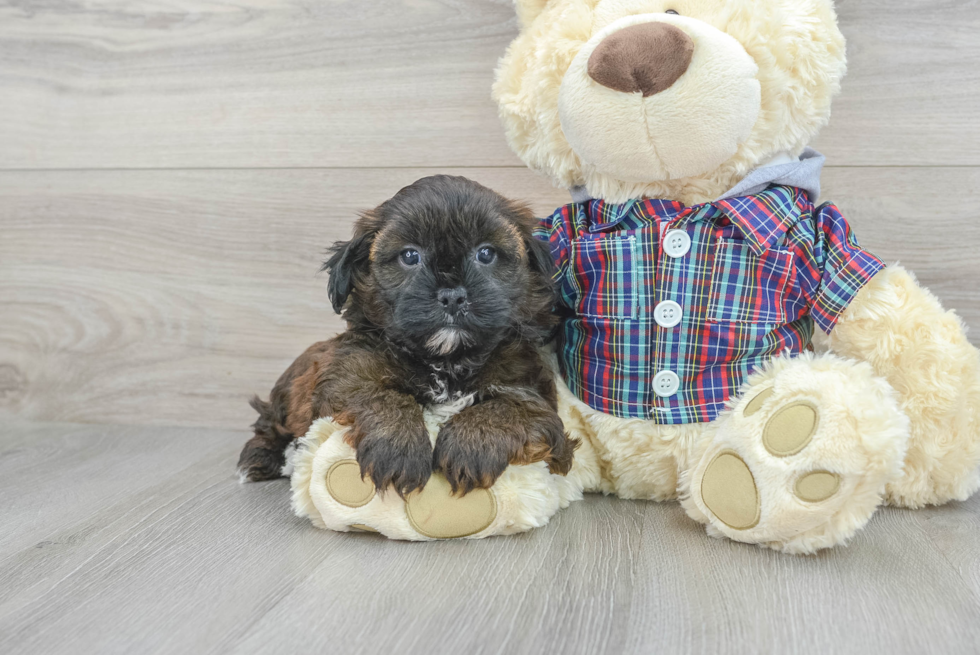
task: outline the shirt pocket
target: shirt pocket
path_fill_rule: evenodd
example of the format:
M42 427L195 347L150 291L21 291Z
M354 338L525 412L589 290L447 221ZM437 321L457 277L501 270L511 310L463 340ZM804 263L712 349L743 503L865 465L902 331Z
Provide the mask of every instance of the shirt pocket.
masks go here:
M626 237L582 238L574 240L571 245L572 276L578 299L576 310L579 315L600 318L636 319L638 311L636 278L634 272L636 261L636 242L633 236Z
M739 242L721 239L716 245L712 275L710 299L707 317L710 322L739 322L765 324L783 324L787 322L786 303L787 288L792 278L793 256L787 250L771 249L761 254L755 254L749 246Z

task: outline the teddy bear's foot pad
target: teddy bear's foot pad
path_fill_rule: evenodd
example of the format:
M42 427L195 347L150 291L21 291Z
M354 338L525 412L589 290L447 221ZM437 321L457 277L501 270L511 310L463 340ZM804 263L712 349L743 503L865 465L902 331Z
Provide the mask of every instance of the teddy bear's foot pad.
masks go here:
M482 531L492 524L497 514L496 502L493 494L488 489L476 489L463 496L454 496L448 481L441 474L435 473L421 491L412 493L406 501L406 510L411 526L422 535L432 538L442 539L466 537Z

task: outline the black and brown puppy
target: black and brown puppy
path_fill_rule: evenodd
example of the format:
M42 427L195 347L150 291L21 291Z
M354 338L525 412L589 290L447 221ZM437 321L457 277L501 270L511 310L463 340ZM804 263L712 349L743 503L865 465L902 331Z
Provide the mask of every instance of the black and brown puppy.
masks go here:
M536 351L555 324L551 278L552 259L547 246L532 237L534 218L527 208L463 177L433 176L415 182L357 221L352 241L337 243L323 269L330 272L329 293L334 309L347 320L348 330L331 340L314 344L289 367L272 389L270 401L252 400L260 416L238 462L243 479L254 481L279 477L285 461L284 450L320 416L351 427L345 438L356 451L361 470L382 491L390 485L402 496L425 485L433 469L441 470L457 493L491 486L507 465L546 461L552 473L568 473L577 443L566 436L556 410L556 386ZM423 418L423 406L454 402L466 407L443 424L433 451Z

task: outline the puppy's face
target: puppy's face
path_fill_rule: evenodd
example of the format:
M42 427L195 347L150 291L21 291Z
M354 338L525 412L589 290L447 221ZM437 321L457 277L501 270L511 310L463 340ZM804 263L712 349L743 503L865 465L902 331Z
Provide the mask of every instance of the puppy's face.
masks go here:
M350 296L345 316L354 328L380 328L388 340L423 357L451 357L490 351L509 333L537 339L551 324L551 256L546 245L536 241L531 234L535 221L528 210L475 183L460 177L436 176L419 180L359 220L353 241L338 245L333 258L324 266L331 271L331 297L338 312Z

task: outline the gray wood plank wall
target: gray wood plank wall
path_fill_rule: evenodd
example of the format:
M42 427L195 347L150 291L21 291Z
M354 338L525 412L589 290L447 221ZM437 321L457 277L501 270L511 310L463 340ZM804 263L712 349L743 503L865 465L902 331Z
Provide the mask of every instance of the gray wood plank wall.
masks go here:
M466 175L548 211L568 197L525 169L506 146L489 93L494 64L517 31L510 0L365 0L341 2L258 0L207 3L200 0L0 3L0 414L38 420L243 428L252 420L246 396L265 392L299 350L341 328L326 301L323 279L314 275L325 246L346 235L357 210L372 206L418 177L440 171ZM815 143L828 157L824 196L835 200L853 221L863 244L890 261L901 261L980 332L980 120L980 11L975 1L841 0L837 5L849 43L850 71L831 123Z

